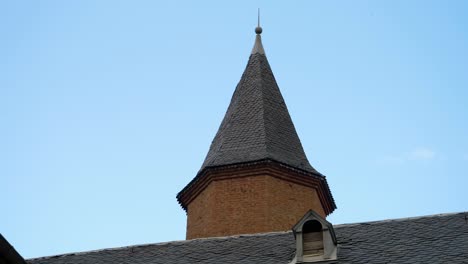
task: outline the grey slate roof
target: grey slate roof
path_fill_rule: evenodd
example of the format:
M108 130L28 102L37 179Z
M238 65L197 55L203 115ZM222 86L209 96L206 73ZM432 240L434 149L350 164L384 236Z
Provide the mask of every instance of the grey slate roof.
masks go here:
M274 160L302 170L317 173L315 169L309 164L283 98L281 94L263 49L260 35L257 35L255 44L244 72L236 88L224 118L212 143L201 170L207 167L227 165L249 162L267 159Z
M338 260L319 263L468 263L468 212L460 213L362 223L338 225L334 227L338 243ZM30 264L117 264L123 263L142 264L199 263L203 264L222 263L251 264L257 263L280 264L287 264L292 260L295 254L295 241L292 232L271 233L215 238L200 239L118 248L32 259L26 260Z

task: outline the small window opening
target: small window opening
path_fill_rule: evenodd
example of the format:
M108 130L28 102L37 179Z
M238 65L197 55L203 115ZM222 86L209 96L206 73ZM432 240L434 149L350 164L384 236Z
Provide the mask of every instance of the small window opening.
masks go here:
M314 256L323 255L324 253L323 236L322 227L321 223L315 220L311 220L304 223L303 228L303 255L308 256Z

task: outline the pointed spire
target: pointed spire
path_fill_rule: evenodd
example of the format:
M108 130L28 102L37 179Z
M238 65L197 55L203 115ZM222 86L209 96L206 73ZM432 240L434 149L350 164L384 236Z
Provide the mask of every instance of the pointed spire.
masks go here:
M265 54L260 37L261 29L259 25L256 29L256 40L246 68L236 88L227 111L218 131L211 145L201 170L208 167L219 166L266 160L272 160L309 172L318 173L309 163L292 121Z
M221 124L211 144L205 159L197 175L177 196L178 201L187 212L188 218L188 237L196 237L195 233L201 230L202 235L212 231L212 224L225 221L219 219L232 219L236 212L232 213L230 202L216 208L217 212L207 205L229 196L237 202L236 194L242 190L231 190L233 195L226 193L225 185L216 185L212 191L192 207L197 209L188 210L188 206L210 185L212 181L255 176L270 176L280 180L298 184L315 190L317 197L310 200L310 196L304 196L307 201L296 200L295 193L288 201L295 206L299 203L313 204L326 215L330 214L336 207L325 177L314 169L309 163L267 59L262 45L260 35L262 30L259 22L256 29L256 37L255 44L243 74L232 96L231 101ZM224 225L222 230L213 234L231 235L240 231L225 230ZM249 211L247 218L251 215L258 218L257 212ZM251 207L248 197L241 202ZM201 215L207 215L207 220L199 220ZM240 218L242 225L248 222ZM260 194L266 191L257 189ZM293 224L287 223L287 229ZM262 225L267 222L262 220Z

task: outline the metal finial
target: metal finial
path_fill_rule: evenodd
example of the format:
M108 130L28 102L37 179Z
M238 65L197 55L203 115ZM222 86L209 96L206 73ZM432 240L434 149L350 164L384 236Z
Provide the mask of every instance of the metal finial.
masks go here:
M258 22L257 26L260 27L260 8L258 8Z
M256 34L261 34L262 32L262 28L260 26L260 8L258 8L258 23L256 28L255 29Z

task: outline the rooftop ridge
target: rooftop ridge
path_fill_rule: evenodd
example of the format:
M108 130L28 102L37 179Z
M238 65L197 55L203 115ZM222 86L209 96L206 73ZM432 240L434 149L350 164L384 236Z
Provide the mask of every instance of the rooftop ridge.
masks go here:
M249 234L240 234L231 236L211 237L199 238L187 240L176 240L163 242L149 243L140 244L125 246L107 248L103 248L94 250L88 250L76 252L72 252L39 257L29 258L25 261L48 259L64 257L68 256L83 255L91 253L95 253L102 252L123 250L127 249L142 248L154 246L173 245L185 244L190 243L204 241L225 240L238 238L245 237L263 237L282 234L292 233L292 231L276 231L274 232L259 233Z
M468 216L468 211L461 211L463 212L444 213L425 215L419 216L405 217L388 219L380 220L375 220L363 222L350 223L346 223L333 225L334 228L348 227L352 226L365 225L369 225L385 223L392 222L399 222L423 219L441 217L445 217L457 215L462 215L464 214Z

